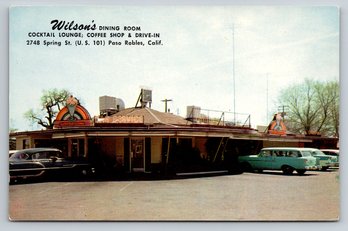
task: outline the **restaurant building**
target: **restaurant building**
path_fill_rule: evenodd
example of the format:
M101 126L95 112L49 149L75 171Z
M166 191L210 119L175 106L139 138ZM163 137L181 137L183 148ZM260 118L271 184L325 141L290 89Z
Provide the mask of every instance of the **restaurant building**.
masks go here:
M277 121L280 117L276 116L265 132L260 132L252 128L249 123L239 124L233 122L225 121L222 113L220 118L212 118L201 112L199 107L192 106L188 107L187 119L167 112L160 112L151 108L151 93L142 90L136 106L131 108L125 108L122 100L110 100L119 103L114 107L106 108L104 103L102 107L99 116L91 117L88 111L73 98L69 98L66 105L58 114L54 123L54 129L36 131L16 132L9 135L16 140L16 149L39 147L53 147L61 149L65 156L72 158L86 158L112 173L123 172L172 173L217 170L234 170L237 166L237 156L242 155L257 154L261 148L273 146L312 147L335 147L337 140L333 138L311 137L291 135L287 135L285 126ZM99 97L101 103L111 99Z

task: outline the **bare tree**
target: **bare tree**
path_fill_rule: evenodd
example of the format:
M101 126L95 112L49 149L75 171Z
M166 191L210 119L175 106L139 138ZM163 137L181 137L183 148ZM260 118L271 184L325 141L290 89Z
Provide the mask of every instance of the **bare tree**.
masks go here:
M331 101L329 104L329 110L328 108L329 114L329 119L330 121L328 129L332 136L339 137L339 100L340 102L339 86L338 82L330 82L332 83L328 83L326 87L327 87L328 97Z
M284 90L279 100L282 105L287 105L288 109L286 121L286 124L289 130L295 133L306 134L306 135L313 134L320 134L339 137L338 129L339 123L339 90L338 83L334 81L324 83L312 80L306 79L303 84L295 85L291 86Z
M66 99L72 94L67 90L64 89L60 90L56 89L53 89L49 90L43 91L43 95L41 97L41 110L37 110L31 109L26 112L25 115L26 118L33 123L36 123L46 128L47 129L52 129L54 120L57 114L65 105Z

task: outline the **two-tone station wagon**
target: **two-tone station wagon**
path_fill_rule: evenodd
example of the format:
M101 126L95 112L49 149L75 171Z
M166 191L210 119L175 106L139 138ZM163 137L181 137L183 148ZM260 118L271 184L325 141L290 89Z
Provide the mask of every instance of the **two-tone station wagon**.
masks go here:
M337 162L335 167L339 167L339 149L320 149L320 151L327 155L332 156L336 158Z
M242 167L243 171L252 171L275 170L281 170L285 174L292 174L295 170L299 175L303 175L307 170L317 170L316 158L311 155L310 151L303 148L285 147L274 147L270 148L263 148L258 155L254 155L240 156L239 159L240 166Z
M328 169L330 167L338 167L338 158L334 156L328 155L323 152L320 150L313 148L307 148L311 153L311 155L317 159L317 165L318 165L320 170L324 171Z

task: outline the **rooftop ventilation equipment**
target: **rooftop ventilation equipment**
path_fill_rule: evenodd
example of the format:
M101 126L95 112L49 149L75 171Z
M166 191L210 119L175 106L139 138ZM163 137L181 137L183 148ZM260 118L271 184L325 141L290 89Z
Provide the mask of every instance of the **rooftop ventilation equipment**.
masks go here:
M125 109L125 105L122 99L110 96L100 96L99 99L99 105L100 115L103 116L109 116L118 112L124 109Z

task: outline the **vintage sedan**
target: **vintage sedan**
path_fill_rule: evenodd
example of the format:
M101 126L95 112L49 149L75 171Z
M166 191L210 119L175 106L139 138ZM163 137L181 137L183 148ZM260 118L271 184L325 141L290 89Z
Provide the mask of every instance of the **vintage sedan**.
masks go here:
M312 157L310 152L302 148L284 147L274 147L270 148L263 148L258 155L239 156L239 161L240 165L244 171L253 171L255 170L260 172L264 170L281 170L285 174L289 175L296 171L299 175L303 175L307 170L315 170L318 168L316 164L316 158Z
M94 168L87 160L83 159L73 159L63 158L61 150L53 148L33 148L31 149L26 149L20 150L12 154L9 160L9 170L10 180L13 181L18 179L22 179L38 177L45 176L70 177L83 176L89 175L94 173Z
M17 150L9 150L9 157L11 157L11 155L19 151Z
M338 165L338 161L337 157L327 155L318 149L314 148L307 148L311 153L312 156L317 158L317 165L319 165L319 169L323 171L327 170L330 167L337 167Z

